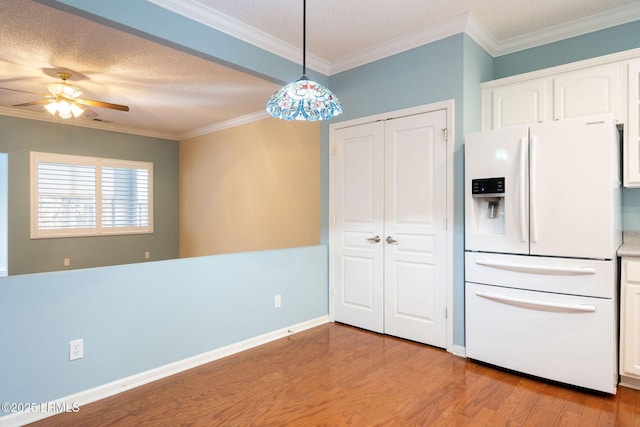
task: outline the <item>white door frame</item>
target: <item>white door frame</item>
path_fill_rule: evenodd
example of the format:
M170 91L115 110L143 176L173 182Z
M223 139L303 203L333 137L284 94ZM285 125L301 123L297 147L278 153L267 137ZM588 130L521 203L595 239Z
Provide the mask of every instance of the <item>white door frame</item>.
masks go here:
M334 171L334 156L330 153L334 150L335 142L335 134L336 130L377 121L390 119L442 110L446 110L447 129L446 180L446 191L447 195L446 210L446 276L445 285L447 314L446 325L447 329L446 350L453 353L453 321L454 317L453 308L453 240L454 196L454 156L455 150L454 99L393 111L331 124L329 128L329 135L330 139L329 148L329 251L334 245L334 205L333 201L334 191L333 175ZM329 256L329 317L331 321L335 320L334 314L335 294L335 287L333 257Z

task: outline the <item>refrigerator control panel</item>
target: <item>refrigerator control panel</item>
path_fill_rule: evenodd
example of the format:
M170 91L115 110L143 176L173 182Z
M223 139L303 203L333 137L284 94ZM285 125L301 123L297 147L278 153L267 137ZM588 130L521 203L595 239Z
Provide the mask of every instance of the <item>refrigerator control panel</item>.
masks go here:
M498 177L494 178L472 179L472 197L504 197L505 187L505 177Z

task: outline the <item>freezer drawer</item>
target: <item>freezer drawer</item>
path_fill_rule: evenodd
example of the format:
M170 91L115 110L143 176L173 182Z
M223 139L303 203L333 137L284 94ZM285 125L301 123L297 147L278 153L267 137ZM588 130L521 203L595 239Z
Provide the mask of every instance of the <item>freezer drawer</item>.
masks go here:
M473 252L466 252L465 257L465 280L468 282L565 294L609 298L613 298L617 293L617 275L616 260L590 260L498 254Z
M608 393L615 394L618 376L616 339L617 335L615 300L554 294L466 283L466 353L469 358L528 374L548 379Z

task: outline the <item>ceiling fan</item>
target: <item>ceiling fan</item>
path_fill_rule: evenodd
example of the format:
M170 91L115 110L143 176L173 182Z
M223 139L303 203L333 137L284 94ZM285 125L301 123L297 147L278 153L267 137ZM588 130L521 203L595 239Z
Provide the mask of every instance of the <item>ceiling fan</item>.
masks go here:
M22 107L34 105L44 105L45 109L53 115L57 115L64 119L72 117L78 117L84 114L87 117L94 117L98 115L90 109L89 106L96 107L113 109L121 111L129 111L129 107L121 105L100 101L79 98L82 93L77 87L67 84L67 80L71 77L71 74L66 72L58 72L57 75L62 79L62 83L52 83L47 86L49 94L41 94L20 90L2 87L0 89L26 93L42 96L46 99L13 105L16 107Z

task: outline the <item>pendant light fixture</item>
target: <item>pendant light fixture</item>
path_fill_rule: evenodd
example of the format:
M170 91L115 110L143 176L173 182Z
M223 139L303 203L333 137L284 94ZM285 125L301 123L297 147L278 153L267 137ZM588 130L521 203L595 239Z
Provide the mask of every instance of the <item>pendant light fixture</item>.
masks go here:
M303 0L303 74L301 78L294 82L286 85L272 95L269 100L266 106L266 110L275 118L280 118L286 120L300 120L313 121L329 119L342 113L342 105L336 96L327 88L309 79L306 75L306 0Z

